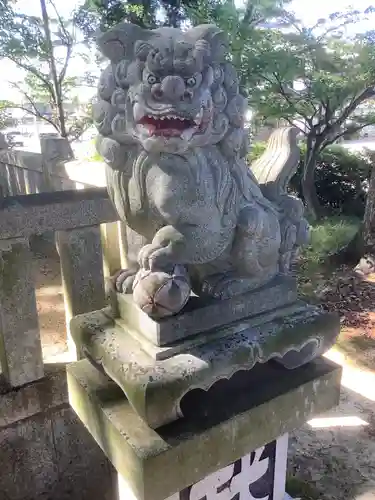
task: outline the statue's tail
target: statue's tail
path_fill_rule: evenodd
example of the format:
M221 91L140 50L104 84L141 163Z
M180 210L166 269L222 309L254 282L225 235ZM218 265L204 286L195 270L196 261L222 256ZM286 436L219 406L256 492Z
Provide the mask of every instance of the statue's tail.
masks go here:
M261 187L263 195L279 208L280 216L281 237L282 241L280 251L280 272L288 273L300 247L307 243L309 239L309 226L304 217L304 207L302 201L288 192L287 188L292 176L296 173L300 159L300 152L297 142L298 129L294 127L286 127L275 130L270 137L265 151L261 158L251 165L251 169Z
M287 187L293 175L296 173L300 159L300 151L297 142L298 129L294 127L286 127L275 130L271 135L268 141L266 149L262 156L251 165L251 169L262 189L263 193L268 199L274 196L278 196L287 192Z

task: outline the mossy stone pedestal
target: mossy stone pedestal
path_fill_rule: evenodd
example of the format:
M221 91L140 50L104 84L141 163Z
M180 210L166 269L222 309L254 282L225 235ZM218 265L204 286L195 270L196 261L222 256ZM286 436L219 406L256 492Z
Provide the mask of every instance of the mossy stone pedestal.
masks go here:
M341 369L320 357L332 344L340 330L338 317L297 300L295 281L280 276L276 281L252 293L224 301L192 302L178 315L159 322L154 321L135 306L131 296L112 295L112 306L73 318L70 329L78 349L88 358L68 366L68 380L71 405L118 471L121 500L230 500L284 500L285 490L287 433L304 424L308 419L338 404Z
M189 392L181 402L184 418L154 430L134 411L119 386L98 370L86 359L68 366L68 381L70 402L79 417L119 472L119 500L199 500L205 496L210 500L254 499L283 500L286 466L286 437L280 437L301 426L309 419L333 407L338 403L342 369L321 357L306 365L291 372L274 363L255 366L251 371L241 371L228 380L217 383L207 392L199 390Z
M256 291L226 300L213 300L209 302L193 301L178 315L156 322L133 304L132 297L119 294L114 296L111 307L75 317L71 322L70 329L78 349L100 370L107 374L123 391L132 407L151 428L156 429L182 417L181 400L194 388L207 390L220 380L228 379L241 370L250 370L257 364L274 360L288 369L299 367L318 357L331 347L339 332L339 318L334 314L326 312L297 300L296 284L286 277L279 277L276 281Z

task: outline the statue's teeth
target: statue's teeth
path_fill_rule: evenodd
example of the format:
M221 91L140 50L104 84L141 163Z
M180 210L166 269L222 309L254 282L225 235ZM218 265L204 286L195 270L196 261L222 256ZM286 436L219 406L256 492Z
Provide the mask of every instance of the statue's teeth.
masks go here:
M201 108L199 112L196 116L194 120L197 125L200 125L201 122L203 117L203 108Z

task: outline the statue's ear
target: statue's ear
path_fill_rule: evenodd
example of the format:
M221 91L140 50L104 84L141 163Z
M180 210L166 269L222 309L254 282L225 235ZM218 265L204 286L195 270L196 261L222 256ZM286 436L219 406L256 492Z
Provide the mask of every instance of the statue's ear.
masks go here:
M113 63L117 63L124 59L133 59L134 55L134 49L136 41L144 41L151 37L151 31L143 29L136 25L128 23L121 23L103 33L100 33L97 37L97 43L100 51L105 56Z
M137 40L134 46L134 56L138 59L144 62L146 60L149 53L152 49L152 45L149 43L142 40Z
M203 24L189 30L188 35L191 40L196 43L200 41L204 41L207 42L210 48L210 56L211 62L219 63L224 61L229 46L227 37L223 31L215 25L211 24Z

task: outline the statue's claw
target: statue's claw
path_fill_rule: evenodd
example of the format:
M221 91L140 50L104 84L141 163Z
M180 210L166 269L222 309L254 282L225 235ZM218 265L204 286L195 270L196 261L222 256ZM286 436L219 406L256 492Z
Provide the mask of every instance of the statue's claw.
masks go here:
M170 250L168 246L164 246L152 244L147 244L139 251L138 261L141 269L150 270L154 271L155 270L159 271L162 270L167 271L173 269L174 265L171 260Z
M137 270L131 269L121 269L110 278L116 291L120 293L132 293L133 285L134 280L137 272Z

